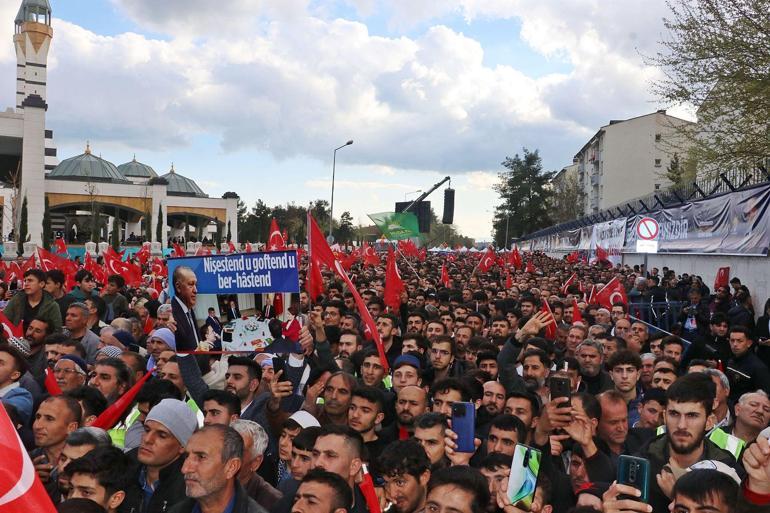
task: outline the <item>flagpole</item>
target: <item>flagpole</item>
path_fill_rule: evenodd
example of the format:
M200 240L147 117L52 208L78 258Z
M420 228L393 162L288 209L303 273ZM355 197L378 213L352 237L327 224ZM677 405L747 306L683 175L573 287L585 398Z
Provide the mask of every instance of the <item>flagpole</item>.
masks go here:
M654 325L634 316L629 313L628 316L632 319L637 322L641 322L647 326L655 329L668 335L674 336L687 343L689 348L693 343L692 341L685 339L679 335L672 333Z
M419 280L419 275L412 265L411 264L407 259L405 255L403 254L398 246L398 244L395 245L395 246L398 253L402 256L404 260L415 275Z

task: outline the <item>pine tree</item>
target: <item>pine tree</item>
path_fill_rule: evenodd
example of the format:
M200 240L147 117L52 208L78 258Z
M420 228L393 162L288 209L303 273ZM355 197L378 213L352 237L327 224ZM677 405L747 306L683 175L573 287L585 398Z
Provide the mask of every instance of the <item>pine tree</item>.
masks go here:
M162 205L159 205L158 216L156 230L156 235L157 241L161 243L161 247L164 247L166 242L164 239L163 221L162 210Z
M144 237L147 242L151 241L152 236L151 215L151 211L149 207L144 216Z
M228 220L227 225L227 229L226 242L230 243L232 239L231 228L231 222L232 221Z
M117 253L120 249L120 220L117 216L113 220L113 227L111 241L111 245Z
M28 205L27 198L28 197L24 196L20 215L19 236L17 249L18 255L22 256L24 252L23 245L27 241L28 233Z

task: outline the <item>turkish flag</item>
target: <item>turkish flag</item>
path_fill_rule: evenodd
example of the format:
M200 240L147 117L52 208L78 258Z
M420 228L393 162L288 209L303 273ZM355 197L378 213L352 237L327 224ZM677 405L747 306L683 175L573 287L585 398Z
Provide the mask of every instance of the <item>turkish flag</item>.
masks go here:
M506 289L511 289L513 285L513 281L512 277L510 273L507 273L506 276L506 280L505 285Z
M103 254L106 269L109 274L117 274L123 276L128 286L140 286L142 279L142 275L141 268L137 265L127 262L125 262L110 253L106 252Z
M626 293L624 288L616 276L604 287L596 294L595 300L601 305L610 310L614 304L617 303L628 304Z
M150 243L144 243L141 248L135 255L136 259L143 265L147 263L150 257Z
M597 262L599 262L608 261L609 255L607 251L603 248L602 247L597 245L596 248L595 253Z
M166 277L168 276L167 266L164 260L156 256L152 263L151 268L151 272L157 276Z
M173 247L174 251L173 252L175 257L181 258L186 256L186 253L184 249L177 243L173 243Z
M334 270L335 274L344 281L348 289L351 293L357 306L358 312L365 326L369 331L371 335L379 354L380 360L386 374L389 369L388 361L375 323L364 302L356 288L339 262L335 260L333 253L311 213L308 212L307 217L308 230L307 228L310 258L323 263Z
M11 337L20 338L24 338L24 334L23 321L20 321L16 326L6 317L2 311L0 311L0 322L6 335L6 339Z
M278 226L276 219L272 217L270 229L270 233L267 244L267 251L278 251L286 249L285 242L284 238Z
M68 252L67 247L65 241L61 238L57 238L55 241L56 253L63 254L67 254Z
M284 307L283 294L279 292L280 293L275 293L273 303L274 312L276 317L282 315L284 311Z
M249 253L253 252L253 250L252 246L250 242L247 242L246 245L245 249L247 253Z
M562 292L565 296L568 292L568 287L577 281L577 277L576 273L572 273L572 274L566 281L563 285L561 289Z
M441 273L440 282L445 286L443 287L448 287L449 285L449 278L448 273L445 262L441 268Z
M15 281L20 280L23 274L20 267L16 261L11 261L5 266L4 264L4 269L6 272L6 279L9 283Z
M404 289L404 285L396 264L396 258L392 247L389 247L387 259L384 298L384 302L391 310L395 312L399 310L401 302L401 294Z
M358 485L361 492L364 497L369 513L381 513L380 502L374 486L373 480L365 464L363 466L363 477L362 482Z
M96 263L96 261L91 258L90 254L86 252L84 263L84 269L92 273L94 277L95 281L100 283L105 284L107 280L107 274L102 266Z
M57 513L55 508L36 472L33 464L13 424L4 407L0 407L0 452L3 456L3 464L0 468L0 511L11 513Z
M233 242L231 241L227 241L228 246L230 253L234 253L236 252L236 248Z
M525 272L532 274L536 274L536 269L532 260L531 259L527 261L526 265Z
M45 377L44 384L47 391L50 395L54 396L61 395L62 392L56 380L52 369L46 366L45 373Z
M554 319L553 321L553 313L547 300L543 298L541 307L540 311L547 313L551 316L551 322L545 326L545 338L548 340L554 340L556 336L556 324Z
M379 257L373 247L364 242L363 249L363 260L365 265L379 266L381 262Z
M577 322L581 322L584 320L582 315L579 309L576 299L573 297L573 310L572 321L573 323Z
M592 284L592 287L587 299L587 303L590 305L591 304L595 304L596 296L595 297L596 290L596 286Z
M91 425L93 427L97 427L106 430L112 429L120 420L125 412L133 403L136 396L139 392L144 384L152 375L152 368L127 391L111 405L99 415Z
M516 244L510 254L510 262L514 267L516 269L521 269L523 266L523 260L521 255Z
M721 287L729 287L730 270L730 266L727 267L721 267L718 269L714 284L714 288L715 290Z
M194 256L209 256L212 254L210 248L207 246L203 246L202 244L196 251Z
M311 301L315 302L317 299L324 291L323 284L323 280L320 271L319 264L311 257L308 261L308 265L305 284L305 289L309 296Z
M20 272L19 276L22 277L27 270L38 268L38 266L35 257L35 252L20 266Z
M495 253L490 246L484 254L479 262L477 269L483 273L488 272L495 263L496 262Z

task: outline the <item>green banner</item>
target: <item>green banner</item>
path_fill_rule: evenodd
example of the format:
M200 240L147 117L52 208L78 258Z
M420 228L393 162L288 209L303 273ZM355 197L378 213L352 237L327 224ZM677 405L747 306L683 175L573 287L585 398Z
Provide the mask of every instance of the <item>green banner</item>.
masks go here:
M416 215L410 212L405 213L387 212L368 214L368 216L388 239L395 240L402 240L420 236L418 221Z

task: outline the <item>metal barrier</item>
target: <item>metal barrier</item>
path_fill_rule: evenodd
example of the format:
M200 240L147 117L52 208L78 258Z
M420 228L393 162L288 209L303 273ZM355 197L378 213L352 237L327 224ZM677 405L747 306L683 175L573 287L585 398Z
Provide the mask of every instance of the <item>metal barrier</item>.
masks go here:
M683 302L678 302L671 301L667 302L628 303L629 314L647 323L652 326L664 331L670 332L676 323L678 323L681 312L687 303Z

